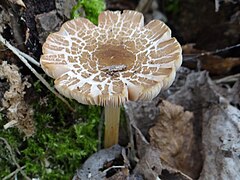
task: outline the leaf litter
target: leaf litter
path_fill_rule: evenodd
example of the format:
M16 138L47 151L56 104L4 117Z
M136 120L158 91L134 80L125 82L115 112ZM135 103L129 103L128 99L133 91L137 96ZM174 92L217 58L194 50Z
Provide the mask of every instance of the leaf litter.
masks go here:
M129 146L126 148L127 156L130 162L131 166L124 166L125 170L128 168L128 173L121 176L112 176L118 179L130 179L134 180L139 179L217 179L230 179L239 178L240 164L239 158L240 152L240 143L239 139L240 123L240 111L232 105L237 105L233 97L239 97L239 93L237 93L238 82L229 89L218 86L211 79L206 71L200 72L190 72L185 79L177 78L180 83L175 82L175 86L181 84L181 86L170 93L164 93L166 100L162 100L162 97L157 97L154 101L148 102L126 103L126 113L133 128L135 144L135 158L129 157L130 153ZM97 169L88 168L89 172L99 171L102 166ZM144 120L152 122L148 126L142 124ZM113 155L114 151L109 149L108 156ZM92 160L91 164L94 164L95 158L88 158ZM111 179L105 176L97 179ZM123 173L120 169L116 173ZM227 99L224 97L230 97L232 94L232 98ZM153 113L143 113L145 112L155 112Z

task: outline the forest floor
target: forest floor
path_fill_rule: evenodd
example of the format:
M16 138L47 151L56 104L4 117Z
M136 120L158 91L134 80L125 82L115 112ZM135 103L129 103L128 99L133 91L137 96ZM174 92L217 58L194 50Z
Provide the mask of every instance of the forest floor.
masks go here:
M121 112L121 123L119 144L108 149L102 149L101 129L102 125L102 108L98 107L82 105L72 100L59 98L44 85L42 81L53 86L53 80L46 76L38 64L42 51L42 45L49 33L57 31L64 22L71 18L71 12L78 1L47 0L38 1L26 0L0 1L0 33L2 37L0 45L0 169L0 179L84 179L150 179L230 179L240 179L240 30L240 1L226 1L156 0L106 0L106 9L113 10L135 9L143 13L146 24L153 19L163 20L172 30L172 36L176 38L182 46L183 52L183 63L177 74L176 79L170 88L160 93L152 102L130 102L125 104ZM76 13L89 17L86 7L81 7ZM31 61L32 71L22 59L32 59L37 61ZM101 0L92 0L97 2Z

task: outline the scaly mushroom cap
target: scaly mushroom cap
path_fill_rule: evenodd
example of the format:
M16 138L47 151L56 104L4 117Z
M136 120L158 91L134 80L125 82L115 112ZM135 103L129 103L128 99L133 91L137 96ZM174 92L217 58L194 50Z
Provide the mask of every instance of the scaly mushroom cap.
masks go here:
M55 79L55 86L58 91L67 97L75 99L79 102L85 104L118 106L129 100L150 100L159 94L160 90L167 88L171 85L175 77L176 71L180 66L182 62L181 47L175 38L171 38L171 30L162 22L158 20L154 20L144 26L143 14L135 11L125 10L122 14L118 11L113 12L109 11L102 12L99 16L99 23L97 27L88 20L84 18L78 18L67 22L62 25L60 31L49 35L43 46L43 54L40 61L43 69L48 75Z

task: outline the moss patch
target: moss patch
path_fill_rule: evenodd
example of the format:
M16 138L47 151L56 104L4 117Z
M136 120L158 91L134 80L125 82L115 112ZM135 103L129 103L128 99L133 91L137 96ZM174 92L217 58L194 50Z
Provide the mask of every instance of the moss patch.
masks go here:
M86 158L97 150L97 130L98 124L101 114L101 107L85 106L75 102L71 102L71 104L76 110L76 112L72 112L59 100L53 95L48 95L44 101L42 99L32 105L35 110L34 118L36 125L36 133L33 137L23 140L16 129L0 130L0 136L6 139L12 148L19 164L25 167L24 171L30 178L39 177L42 179L69 179L80 166ZM1 165L0 176L1 179L13 171L17 168L13 162L4 142L1 142L0 151L0 167ZM3 117L0 123L1 127L5 122Z
M106 9L104 0L78 0L78 2L73 8L71 12L71 18L76 18L82 15L81 14L79 11L80 8L84 8L83 9L86 15L86 19L87 18L95 24L97 24L98 20L98 15L104 10Z

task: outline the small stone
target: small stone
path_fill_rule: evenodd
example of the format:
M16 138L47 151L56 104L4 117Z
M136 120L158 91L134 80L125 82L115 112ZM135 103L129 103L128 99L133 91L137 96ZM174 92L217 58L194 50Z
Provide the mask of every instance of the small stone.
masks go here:
M61 19L57 16L57 12L54 10L52 11L50 11L50 12L37 15L36 16L35 18L37 30L39 34L39 39L40 43L43 43L46 39L48 35L49 34L54 31L58 30L60 25L61 25Z
M67 17L69 20L70 18L71 11L73 7L74 6L77 4L77 0L56 0L55 3L56 9L58 14L63 17L65 17L63 16Z

